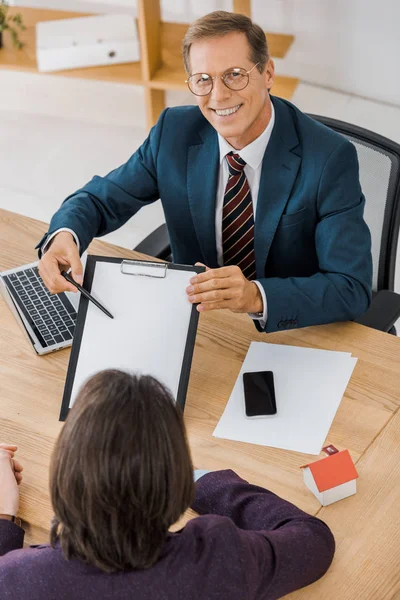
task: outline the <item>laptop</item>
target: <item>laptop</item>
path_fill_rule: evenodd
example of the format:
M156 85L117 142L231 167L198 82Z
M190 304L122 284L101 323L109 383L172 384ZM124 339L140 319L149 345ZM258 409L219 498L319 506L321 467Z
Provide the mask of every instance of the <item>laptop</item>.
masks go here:
M41 278L38 271L38 261L23 266L0 272L0 290L6 302L27 336L37 354L42 355L71 346L75 327L80 294L69 292L57 294L52 294L48 291Z

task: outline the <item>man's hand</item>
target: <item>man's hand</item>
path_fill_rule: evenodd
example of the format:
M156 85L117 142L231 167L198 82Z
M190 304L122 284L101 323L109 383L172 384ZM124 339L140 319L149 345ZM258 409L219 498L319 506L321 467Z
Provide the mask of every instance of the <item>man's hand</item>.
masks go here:
M198 303L197 310L201 312L210 310L221 309L229 309L233 312L242 313L257 313L263 311L263 303L261 294L257 285L245 278L240 268L236 266L228 266L220 268L212 269L207 268L206 272L198 274L190 279L190 285L186 289L190 303ZM205 266L197 262L196 265Z
M17 446L4 444L0 444L0 514L16 515L19 507L19 495L18 486L23 478L21 473L23 469L22 465L14 458L14 454L17 450Z
M82 284L83 278L83 270L77 246L71 233L67 232L59 232L53 239L47 251L43 254L38 266L40 275L49 291L52 293L58 293L66 291L77 292L77 288L65 280L61 275L61 271L72 269L71 275L76 282Z

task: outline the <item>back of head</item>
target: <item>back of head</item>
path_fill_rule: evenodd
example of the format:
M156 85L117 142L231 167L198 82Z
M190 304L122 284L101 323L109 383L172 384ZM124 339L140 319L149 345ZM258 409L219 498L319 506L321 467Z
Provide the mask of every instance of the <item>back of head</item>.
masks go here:
M182 416L169 392L151 376L137 376L115 370L108 370L94 375L82 388L59 436L52 458L50 473L50 491L55 516L51 533L51 541L53 545L58 541L66 558L76 557L107 572L138 568L148 568L156 562L164 545L168 529L181 515L191 503L194 491L192 466Z
M185 35L182 46L182 53L185 69L188 74L191 74L190 61L190 48L194 42L210 38L221 37L233 33L242 33L246 36L249 47L249 58L251 62L258 65L258 70L262 73L269 59L267 40L264 32L260 26L252 22L250 18L242 14L223 11L214 11L194 21L189 27Z

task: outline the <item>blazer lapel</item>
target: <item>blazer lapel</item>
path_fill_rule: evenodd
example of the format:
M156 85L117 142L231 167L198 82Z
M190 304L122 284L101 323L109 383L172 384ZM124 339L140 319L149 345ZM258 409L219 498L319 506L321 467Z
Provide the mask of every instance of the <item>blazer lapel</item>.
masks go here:
M301 161L301 156L298 137L293 121L292 112L286 104L278 99L272 98L275 111L275 121L271 137L264 155L259 188L255 224L254 245L255 249L257 278L264 277L265 264L275 232L290 195Z
M199 134L198 140L189 147L187 169L187 185L189 204L198 240L206 265L213 268L218 267L217 258L215 227L215 207L219 168L219 149L216 131L207 123L204 128Z

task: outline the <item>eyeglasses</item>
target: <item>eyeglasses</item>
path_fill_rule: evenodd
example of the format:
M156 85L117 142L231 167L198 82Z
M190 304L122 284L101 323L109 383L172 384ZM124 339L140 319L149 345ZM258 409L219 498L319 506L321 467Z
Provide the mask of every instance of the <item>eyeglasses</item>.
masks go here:
M200 96L205 96L211 93L214 84L214 80L220 77L227 88L236 91L246 88L249 83L249 74L260 64L257 63L248 71L242 68L232 68L225 71L222 75L213 77L205 73L197 73L190 76L185 82L188 86L189 90L195 95Z

